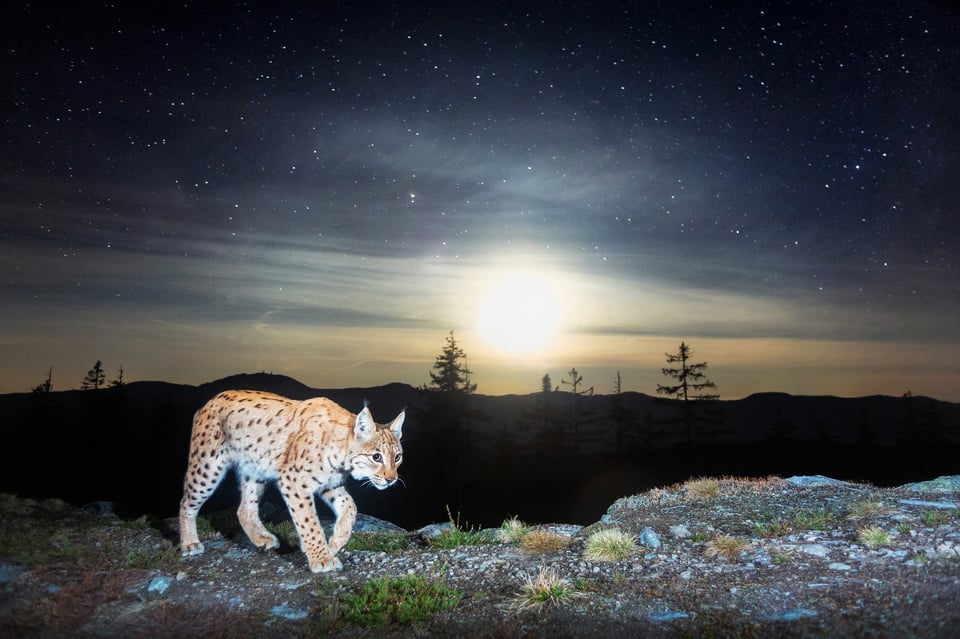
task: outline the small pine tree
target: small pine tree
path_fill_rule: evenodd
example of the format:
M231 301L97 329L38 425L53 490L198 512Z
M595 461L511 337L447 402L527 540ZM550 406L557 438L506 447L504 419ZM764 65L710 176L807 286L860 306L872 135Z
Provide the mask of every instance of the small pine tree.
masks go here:
M719 398L718 394L701 392L707 389L715 389L715 384L707 379L704 372L708 366L707 362L691 363L692 349L682 341L676 354L665 353L668 364L679 364L679 367L664 367L661 372L666 376L676 380L677 384L671 385L657 385L657 393L665 395L680 402L680 421L685 427L687 440L690 445L695 447L698 443L698 432L706 423L719 423L719 418L705 414L707 411L700 410L715 403Z
M105 382L105 374L101 360L97 360L93 368L90 369L82 382L81 389L84 390L97 390L103 386Z
M45 380L40 384L36 386L32 389L32 392L38 395L49 395L53 388L52 383L52 366L50 366L48 370L47 376Z
M122 364L118 371L117 377L109 382L110 388L115 389L119 389L125 387L124 374L124 370Z
M541 392L546 393L552 392L553 388L552 385L552 381L549 374L545 374L541 381Z
M470 381L471 370L466 366L466 355L455 339L453 331L450 331L440 355L436 358L433 370L429 372L431 383L424 390L444 392L442 393L469 394L475 392L477 385Z
M704 389L715 388L715 384L706 379L704 372L708 365L706 361L694 364L688 362L693 353L689 346L681 342L678 354L666 354L668 364L680 364L680 368L662 368L663 375L670 377L677 381L676 385L668 386L657 384L657 392L685 402L692 400L705 400L718 399L720 395L699 393Z
M470 397L477 387L471 380L472 371L468 368L465 353L456 340L451 330L440 355L436 357L435 363L430 373L430 384L421 388L427 395L427 409L423 417L423 423L432 431L431 444L438 449L432 453L449 462L443 465L444 478L455 493L444 497L453 497L458 510L462 509L465 465L469 462L471 431L470 419L473 414L470 404Z

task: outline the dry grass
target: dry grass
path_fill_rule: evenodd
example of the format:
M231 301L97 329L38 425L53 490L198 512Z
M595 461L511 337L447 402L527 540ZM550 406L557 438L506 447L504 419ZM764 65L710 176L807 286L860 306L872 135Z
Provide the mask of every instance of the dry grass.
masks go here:
M536 553L557 552L565 549L571 545L572 539L566 536L544 530L534 530L529 532L520 539L519 545L523 550Z
M894 511L891 507L878 500L862 500L855 503L851 506L849 516L852 518L862 518L887 514Z
M693 498L706 499L716 497L720 495L720 485L719 480L712 478L699 478L686 481L683 486L687 495Z
M719 535L707 543L705 553L709 557L714 557L718 556L733 560L739 558L740 554L749 546L749 542L744 539L727 535Z
M527 610L539 610L546 606L560 606L582 595L577 589L565 579L560 577L552 570L542 565L535 577L527 576L525 582L513 600L507 603L504 607L509 614L518 614Z

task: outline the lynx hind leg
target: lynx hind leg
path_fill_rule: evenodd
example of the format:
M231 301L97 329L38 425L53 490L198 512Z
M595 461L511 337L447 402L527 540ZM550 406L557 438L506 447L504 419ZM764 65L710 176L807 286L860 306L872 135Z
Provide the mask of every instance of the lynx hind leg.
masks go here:
M241 501L237 513L240 524L247 536L254 545L265 550L277 548L279 543L276 537L265 528L259 516L259 502L265 487L265 481L252 478L249 474L243 473L240 480L241 486Z
M324 492L321 496L323 501L331 508L335 516L335 524L328 545L332 554L335 554L349 542L356 519L357 509L354 501L345 488L341 486Z
M199 539L196 524L197 516L201 507L215 490L226 473L227 465L218 458L210 458L204 461L199 460L195 461L191 458L184 484L184 493L180 503L179 520L181 555L186 556L202 554L205 548Z
M300 489L296 481L281 479L280 484L281 494L286 502L296 529L300 539L301 550L306 556L311 572L318 573L342 570L342 563L334 556L327 544L326 537L318 519L312 493Z
M202 554L205 548L199 539L196 526L196 519L201 507L217 488L226 473L228 466L219 448L223 436L210 416L201 411L194 420L187 471L184 480L184 492L180 503L179 518L181 554L187 556Z

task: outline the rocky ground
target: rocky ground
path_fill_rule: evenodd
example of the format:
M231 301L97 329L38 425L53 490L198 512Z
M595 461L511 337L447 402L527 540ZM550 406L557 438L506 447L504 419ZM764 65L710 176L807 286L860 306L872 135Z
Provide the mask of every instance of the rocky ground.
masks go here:
M344 550L342 573L311 575L299 550L285 543L278 552L260 552L245 542L229 515L217 519L203 537L208 551L201 557L181 559L176 550L175 521L117 520L105 506L79 509L55 500L41 502L0 496L0 637L136 637L383 636L552 637L691 636L742 637L955 637L960 622L960 478L889 489L809 477L765 480L704 479L619 499L599 522L587 527L551 523L530 526L541 541L481 542L441 549L432 534L451 539L450 525L395 536L410 546L396 550ZM384 627L350 613L365 585L382 576L423 576L420 587L442 585L449 608L410 624L396 618ZM619 528L639 544L619 561L586 558L587 539L600 529ZM553 585L548 597L527 586L539 578ZM472 543L496 536L494 532L462 536Z

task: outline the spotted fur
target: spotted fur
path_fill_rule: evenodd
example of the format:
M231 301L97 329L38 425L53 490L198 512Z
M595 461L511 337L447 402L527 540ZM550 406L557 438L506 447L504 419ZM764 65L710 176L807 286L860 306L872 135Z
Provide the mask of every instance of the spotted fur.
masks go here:
M271 393L241 390L221 392L197 412L193 421L189 458L179 516L182 555L199 555L205 550L197 535L196 518L201 507L219 485L229 468L235 467L240 483L241 499L237 517L248 538L257 546L268 550L278 546L277 538L265 528L259 517L259 500L268 481L276 480L296 528L311 571L324 572L343 569L335 555L349 540L358 510L344 486L347 474L382 490L398 481L397 468L402 461L401 437L404 411L388 425L376 424L367 406L356 416L326 397L295 401ZM328 543L318 519L313 494L317 493L337 517Z

